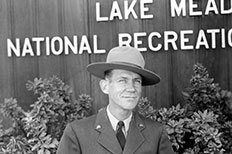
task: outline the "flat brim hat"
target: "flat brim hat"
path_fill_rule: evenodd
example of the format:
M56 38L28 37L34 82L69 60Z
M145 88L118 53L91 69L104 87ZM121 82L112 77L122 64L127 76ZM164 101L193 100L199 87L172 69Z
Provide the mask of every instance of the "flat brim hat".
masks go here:
M143 86L156 84L160 82L160 78L156 73L151 71L144 68L145 66L145 61L142 55L138 49L132 47L126 46L119 46L121 47L116 47L110 50L107 56L106 61L107 62L98 62L90 64L87 66L87 70L92 74L100 78L104 79L106 71L116 69L121 69L131 71L138 74L142 77L142 84Z

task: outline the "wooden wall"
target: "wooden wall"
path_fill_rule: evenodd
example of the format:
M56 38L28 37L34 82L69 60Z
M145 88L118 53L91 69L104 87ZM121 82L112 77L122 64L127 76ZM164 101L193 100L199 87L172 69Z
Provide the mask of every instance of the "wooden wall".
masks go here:
M107 54L90 54L74 55L74 54L55 56L50 55L17 57L7 57L7 38L14 40L18 38L22 39L36 37L42 37L67 36L71 38L75 35L81 36L87 35L92 47L92 36L97 35L99 39L98 44L99 48L104 48L108 51L112 47L118 45L118 33L151 32L155 31L162 34L166 31L171 30L178 33L182 30L191 29L197 32L201 29L219 28L232 29L232 15L219 15L211 14L207 16L193 17L189 16L183 17L170 17L170 0L153 0L153 3L149 5L150 10L150 14L155 14L153 19L136 19L131 18L125 21L116 20L107 22L97 22L95 15L95 6L96 2L100 2L104 15L109 14L113 0L0 0L0 99L2 103L5 98L14 97L24 109L28 109L30 104L35 101L36 97L32 93L26 90L25 84L28 80L32 80L36 77L46 78L55 75L62 79L66 83L70 85L73 89L75 98L82 93L90 94L95 99L94 111L107 104L107 97L101 93L98 84L99 79L92 76L86 71L86 65L92 62L101 61L105 60ZM232 57L231 46L224 49L220 48L212 49L186 50L188 51L174 50L153 52L149 51L143 53L147 63L146 68L157 72L163 80L157 85L144 88L144 96L148 97L156 108L167 107L183 102L181 92L185 90L189 85L189 79L191 78L193 65L198 62L202 63L209 71L210 77L215 78L215 82L219 83L223 89L232 90ZM194 1L199 4L200 8L205 8L207 0ZM189 37L195 41L197 33ZM118 0L118 3L123 7L123 0ZM42 43L42 52L46 46Z

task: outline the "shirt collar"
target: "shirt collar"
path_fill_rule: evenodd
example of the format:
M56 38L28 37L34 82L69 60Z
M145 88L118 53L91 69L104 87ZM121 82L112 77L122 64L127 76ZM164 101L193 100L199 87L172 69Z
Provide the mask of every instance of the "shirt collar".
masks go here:
M109 106L107 106L107 115L110 121L114 131L116 131L117 127L117 125L119 121L115 116L114 118L114 114L113 116L109 109ZM124 132L126 136L129 129L130 122L132 118L132 112L129 117L127 119L123 120L125 127L125 132Z

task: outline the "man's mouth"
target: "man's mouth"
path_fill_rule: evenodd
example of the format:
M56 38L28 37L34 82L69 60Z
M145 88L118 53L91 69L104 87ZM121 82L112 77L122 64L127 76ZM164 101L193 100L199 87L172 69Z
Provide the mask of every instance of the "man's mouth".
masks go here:
M130 98L134 99L138 97L136 96L122 96L125 98Z

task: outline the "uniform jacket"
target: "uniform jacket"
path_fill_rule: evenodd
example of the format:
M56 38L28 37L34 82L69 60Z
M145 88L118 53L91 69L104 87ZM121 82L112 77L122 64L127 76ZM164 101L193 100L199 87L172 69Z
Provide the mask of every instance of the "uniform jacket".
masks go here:
M57 154L174 154L170 143L165 130L164 127L160 124L151 120L149 120L139 116L137 113L133 113L133 115L128 132L126 140L126 144L123 152L117 140L115 133L107 116L106 109L104 108L97 114L87 118L81 120L75 121L67 125L67 126L61 139L57 152Z

